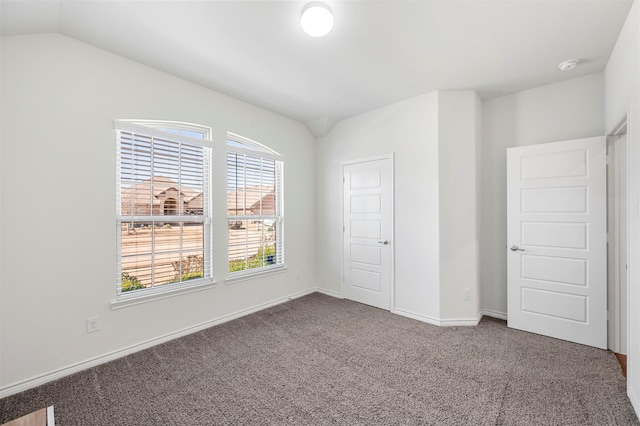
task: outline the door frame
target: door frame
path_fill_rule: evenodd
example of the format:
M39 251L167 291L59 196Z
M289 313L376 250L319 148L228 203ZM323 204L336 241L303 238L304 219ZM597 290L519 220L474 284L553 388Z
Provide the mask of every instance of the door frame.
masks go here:
M340 198L341 212L341 229L339 230L340 240L340 255L341 259L340 280L340 295L344 299L344 287L345 279L344 272L345 268L344 257L344 243L345 239L344 230L346 225L344 221L345 213L344 195L345 195L344 181L345 179L344 170L346 166L381 160L388 160L390 164L390 186L391 190L390 199L391 206L390 211L390 219L391 223L390 230L391 234L390 236L391 246L388 248L391 250L390 259L390 269L389 274L390 278L389 299L390 312L394 313L395 307L395 214L395 204L394 200L395 190L395 157L394 152L377 156L368 157L342 161L341 166Z
M623 353L628 352L629 334L629 311L630 307L629 298L629 249L630 241L629 234L630 204L629 191L630 187L629 170L629 141L627 129L628 125L627 120L628 114L626 113L607 134L607 150L612 144L614 157L610 158L608 150L607 153L607 165L614 168L614 172L618 179L614 179L613 187L614 193L606 197L608 202L620 191L619 179L624 179L626 183L625 188L626 205L625 210L626 223L624 228L626 231L625 240L627 259L620 259L618 250L608 250L608 265L614 266L614 271L608 271L608 288L607 292L610 299L608 304L610 309L608 316L610 323L608 327L609 335L608 341L609 349L617 353ZM614 215L613 229L608 229L608 246L617 246L620 236L621 229L618 215ZM621 160L617 149L619 137L626 134L626 155ZM626 284L626 291L622 293L619 277L622 262L627 265L625 270ZM625 161L625 176L618 175L620 161ZM623 325L622 313L626 312L624 328L627 332L622 336ZM614 198L614 213L619 211L617 202ZM626 350L622 352L623 338ZM626 309L623 311L622 306L623 302ZM609 178L609 169L606 174Z

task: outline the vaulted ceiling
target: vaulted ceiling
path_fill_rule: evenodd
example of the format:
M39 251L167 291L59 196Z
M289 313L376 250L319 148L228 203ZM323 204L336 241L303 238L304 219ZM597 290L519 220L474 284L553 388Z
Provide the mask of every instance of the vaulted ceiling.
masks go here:
M474 89L485 99L600 71L604 68L632 4L631 0L403 0L369 1L326 0L334 12L334 29L324 38L312 38L301 30L299 20L304 1L161 1L1 0L1 32L3 36L36 33L57 32L305 123L316 136L325 134L338 120L434 90ZM560 61L574 58L581 60L575 70L562 72L557 68Z

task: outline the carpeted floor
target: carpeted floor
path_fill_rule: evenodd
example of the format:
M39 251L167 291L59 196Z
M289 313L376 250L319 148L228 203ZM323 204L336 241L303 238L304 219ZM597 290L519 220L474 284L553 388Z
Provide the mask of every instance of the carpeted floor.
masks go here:
M506 328L505 322L485 317L477 327L436 327L349 301L336 299L316 293L155 347L0 400L0 424L45 406L54 405L57 425L265 425L359 425L640 425L626 396L625 383L615 356L610 352Z

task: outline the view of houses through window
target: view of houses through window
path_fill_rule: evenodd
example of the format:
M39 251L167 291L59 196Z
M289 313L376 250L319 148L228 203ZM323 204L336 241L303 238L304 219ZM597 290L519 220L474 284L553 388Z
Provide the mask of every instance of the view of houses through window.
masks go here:
M229 274L238 274L279 267L284 264L282 200L282 162L277 154L262 145L235 135L230 135L228 142L227 163L227 207L229 234Z
M210 148L193 142L195 138L205 141L205 132L196 132L192 129L163 129L153 128L130 131L131 123L119 123L122 128L118 130L118 167L119 281L118 293L152 288L211 276L208 230L210 219L208 190L209 186L209 162Z
M118 294L139 290L147 290L170 284L179 284L192 280L212 277L211 234L210 163L211 147L207 146L208 132L176 123L176 129L168 123L160 124L118 121L116 127L118 134L117 204L118 216ZM227 143L226 174L227 178L228 252L228 274L234 275L284 266L283 219L282 210L282 161L277 153L256 142L231 134Z

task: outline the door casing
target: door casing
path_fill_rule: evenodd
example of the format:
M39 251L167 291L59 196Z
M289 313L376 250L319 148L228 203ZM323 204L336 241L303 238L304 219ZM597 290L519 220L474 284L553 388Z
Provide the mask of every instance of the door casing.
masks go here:
M629 240L628 236L630 211L629 194L629 172L627 128L627 116L625 115L608 135L607 140L608 190L608 244L608 308L609 312L608 339L608 346L612 351L627 355L629 305L628 300L628 287L629 281L628 266Z

